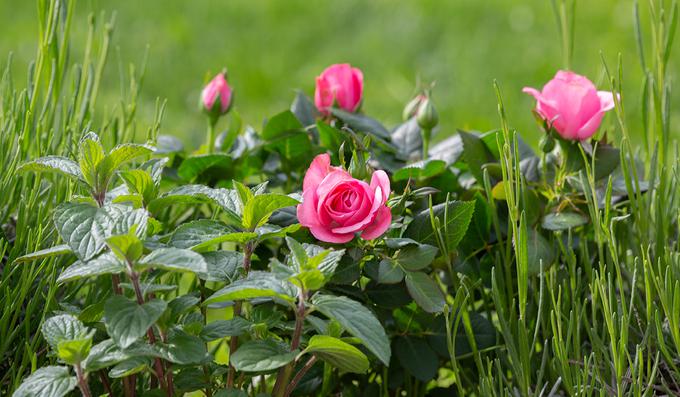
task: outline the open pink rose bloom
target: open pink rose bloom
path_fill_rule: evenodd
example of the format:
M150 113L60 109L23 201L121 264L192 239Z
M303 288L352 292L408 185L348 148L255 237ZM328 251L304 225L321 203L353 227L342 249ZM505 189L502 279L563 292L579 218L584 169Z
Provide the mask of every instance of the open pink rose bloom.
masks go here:
M373 173L370 184L353 178L348 172L341 168L331 166L329 154L322 154L315 157L304 177L303 186L303 202L297 206L297 215L301 225L309 228L312 234L321 241L333 243L346 243L353 239L356 233L366 240L371 240L381 236L389 228L391 221L391 212L386 203L391 190L389 178L384 171L378 170Z
M537 100L536 110L541 117L552 124L553 128L565 139L572 140L584 140L589 138L596 132L602 121L605 112L614 108L614 100L611 92L598 91L593 83L585 77L569 71L558 71L553 79L548 82L540 92L534 88L526 87L522 91L531 95Z
M349 112L354 112L358 109L362 99L363 89L363 75L360 69L354 68L348 64L334 64L325 69L316 79L315 100L315 104L318 110L323 114L328 114L328 108L337 105L342 109Z

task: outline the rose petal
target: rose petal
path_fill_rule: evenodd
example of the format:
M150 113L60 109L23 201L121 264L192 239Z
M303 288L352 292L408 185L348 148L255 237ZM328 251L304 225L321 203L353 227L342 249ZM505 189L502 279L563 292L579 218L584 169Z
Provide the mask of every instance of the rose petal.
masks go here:
M359 222L342 227L331 229L335 233L341 233L356 232L360 230L365 226L373 222L374 215L378 210L382 204L381 202L382 194L382 190L379 186L375 191L375 195L373 199L372 206L368 214L362 219Z
M344 234L340 234L334 233L326 228L322 226L313 226L309 227L310 231L315 238L322 241L332 243L345 243L351 241L354 237L354 233Z
M372 224L365 228L361 234L361 238L367 240L372 240L379 237L384 234L391 224L392 217L390 207L384 206L377 211L376 216Z
M310 165L305 175L303 182L303 191L314 190L330 172L332 167L330 167L330 156L325 153L316 156Z

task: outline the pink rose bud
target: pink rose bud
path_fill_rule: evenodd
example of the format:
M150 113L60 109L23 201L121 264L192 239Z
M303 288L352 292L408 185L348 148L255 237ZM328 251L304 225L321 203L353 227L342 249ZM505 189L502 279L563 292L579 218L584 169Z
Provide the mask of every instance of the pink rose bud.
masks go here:
M223 114L227 113L231 105L232 91L226 80L224 73L219 73L206 85L202 92L201 99L204 108L208 113L217 112ZM217 102L219 98L219 107L217 107Z
M572 140L584 140L590 138L596 131L600 125L605 112L614 108L614 100L611 92L598 91L592 82L585 77L569 71L558 71L553 79L546 84L540 92L534 88L526 87L522 91L531 95L537 100L535 111L546 121L565 139Z
M329 108L335 105L348 112L354 112L358 109L362 99L363 87L363 74L358 68L354 68L349 64L334 64L325 69L316 79L315 102L317 108L323 115L329 115Z
M384 171L378 170L373 173L370 184L353 178L348 172L341 168L331 166L329 154L322 154L315 157L304 177L303 186L303 202L297 206L297 216L301 225L309 228L312 234L319 240L332 243L346 243L353 239L356 233L360 233L361 239L370 240L380 237L389 227L392 219L390 208L385 204L391 191L389 178Z

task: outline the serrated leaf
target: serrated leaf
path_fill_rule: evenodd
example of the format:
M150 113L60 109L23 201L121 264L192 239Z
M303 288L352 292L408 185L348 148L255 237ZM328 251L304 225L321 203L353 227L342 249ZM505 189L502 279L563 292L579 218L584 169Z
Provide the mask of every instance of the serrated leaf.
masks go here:
M240 336L246 333L252 325L250 322L241 317L235 317L228 320L220 320L214 321L206 325L201 331L200 336L206 342L226 337L236 336Z
M97 190L105 186L100 186L99 175L97 171L97 167L104 158L105 154L103 147L100 142L99 138L94 132L88 132L81 140L79 146L79 155L78 160L81 172L85 181L94 189Z
M442 312L446 303L445 299L438 285L426 274L422 272L407 272L405 278L407 288L411 296L422 309L429 313L437 313Z
M367 133L374 135L380 138L389 140L391 137L389 132L381 123L374 119L361 114L350 113L340 109L334 108L329 109L333 115L344 122L355 131Z
M95 345L91 348L90 353L83 363L83 368L90 373L119 363L131 357L118 347L112 339L107 339Z
M314 124L316 119L319 115L318 111L316 107L308 97L301 91L297 91L293 102L291 105L290 111L294 114L298 121L304 126L309 126Z
M231 282L238 278L243 264L244 257L243 253L230 251L214 251L202 254L206 263L207 269L205 273L199 274L199 278L208 281Z
M141 305L120 295L116 295L111 297L106 301L104 309L105 324L108 333L118 346L124 349L132 344L146 334L147 330L158 320L165 310L167 306L166 302L156 299L147 302Z
M236 229L218 221L205 219L195 221L183 224L176 229L170 239L169 244L178 248L190 249L196 251L203 251L222 242L231 242L244 243L258 236L253 232L241 232Z
M151 366L152 362L151 358L145 357L131 357L122 362L117 364L108 372L108 376L112 378L120 378L135 374L143 371Z
M430 265L435 258L438 252L438 248L427 244L419 244L417 245L410 245L400 249L397 255L396 260L405 270L412 271L420 270Z
M12 397L61 397L65 396L77 386L77 380L75 376L71 376L67 367L59 366L48 366L39 369L25 379L14 393Z
M297 130L297 131L301 130L303 126L291 111L286 110L271 117L267 122L262 132L262 138L266 140L271 140L280 136Z
M342 371L357 373L365 373L369 367L369 362L365 354L355 347L339 339L330 336L322 335L315 335L311 337L307 346L302 353L314 354L323 360Z
M459 130L459 134L461 138L464 148L463 153L463 157L471 172L475 178L480 184L483 180L483 168L484 164L495 161L493 156L484 143L479 135Z
M421 129L418 125L416 118L412 117L407 121L401 124L394 129L391 134L392 143L396 146L401 157L406 160L419 157L421 155L422 141Z
M188 181L193 179L201 174L208 169L216 166L225 167L229 167L232 161L229 155L222 153L215 153L209 154L196 155L188 157L182 162L178 169L178 175L184 180Z
M185 249L169 247L170 248L160 248L151 252L151 253L138 261L135 267L145 269L149 267L153 267L171 271L186 272L190 272L198 274L203 274L207 272L207 264L201 255L195 252Z
M421 381L426 382L432 379L436 376L439 365L439 360L436 354L424 339L410 336L402 336L395 339L394 344L395 355L398 359L401 366L417 379Z
M72 281L86 277L92 277L107 274L119 274L125 271L126 265L121 259L111 252L107 252L91 260L85 262L81 261L77 261L67 268L62 271L57 280L58 283L62 283Z
M230 357L230 362L238 371L249 372L265 372L277 369L293 361L299 352L298 350L290 351L287 346L271 340L253 340L245 343Z
M291 206L297 205L299 201L291 197L285 195L270 193L256 196L243 208L243 226L247 229L252 230L266 223L273 212L279 209Z
M275 297L287 302L294 302L296 294L292 286L280 280L270 273L255 271L251 271L247 278L236 280L229 285L221 289L205 300L205 304L229 301L242 300L266 297Z
M389 340L382 326L375 316L366 308L358 302L343 296L337 296L318 294L313 297L312 302L316 309L328 317L337 321L349 332L357 338L361 339L362 343L386 365L388 365L391 353L390 350Z
M433 214L440 219L440 229L446 241L445 242L450 251L454 251L465 234L469 225L474 210L475 202L451 201L449 202L436 205L432 207ZM404 236L425 244L437 246L437 240L430 216L430 209L425 209L417 214L407 228Z
M394 173L392 178L394 181L398 181L412 179L419 180L429 178L440 174L446 170L447 166L446 161L435 159L430 159L426 160L418 161L407 165L398 170Z
M205 342L197 336L191 335L179 330L175 330L170 335L167 343L162 343L158 344L158 349L161 357L173 363L182 365L197 364L204 362L208 356Z
M59 156L46 156L22 164L17 170L17 172L24 172L28 171L39 172L55 172L60 173L68 177L84 182L84 178L79 166L76 162L68 158Z
M69 246L64 244L41 250L28 254L27 254L15 259L13 263L21 263L33 261L49 257L67 254L73 252Z
M384 259L379 262L377 272L377 281L381 284L392 284L399 283L403 280L404 276L404 272L397 262L391 259Z
M88 334L88 330L80 320L73 316L68 314L61 314L49 318L42 324L42 333L48 343L53 349L57 349L59 343L63 341L74 340L80 339Z
M219 188L214 189L206 186L193 184L179 186L165 193L158 198L151 201L148 206L150 211L156 212L171 204L190 204L213 203L221 207L229 219L231 223L240 225L242 208L236 190Z

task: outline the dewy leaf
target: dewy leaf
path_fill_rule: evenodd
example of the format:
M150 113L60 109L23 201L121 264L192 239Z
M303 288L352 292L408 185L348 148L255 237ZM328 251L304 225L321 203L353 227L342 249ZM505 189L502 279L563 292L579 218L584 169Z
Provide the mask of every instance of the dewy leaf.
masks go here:
M390 356L391 354L389 340L384 329L372 312L358 302L352 300L343 296L337 296L318 294L313 297L312 302L315 307L322 313L328 317L337 321L350 333L361 340L364 345L386 365L389 365Z
M245 343L231 356L230 361L233 366L239 371L248 372L263 372L275 370L293 361L299 352L298 350L290 351L287 346L269 339L267 340L253 340Z
M54 256L61 255L73 252L69 246L64 244L37 251L20 257L14 260L14 263L20 263L34 261L36 260Z
M339 339L330 336L322 335L315 335L310 338L307 348L302 353L308 353L313 354L342 371L357 373L365 373L369 367L369 362L365 354L355 347Z
M191 249L195 251L201 251L223 242L234 242L243 243L258 236L253 232L240 232L236 229L218 221L207 219L202 219L195 221L183 224L176 229L170 239L169 244L178 248L182 248Z
M182 162L178 169L178 175L184 180L188 181L194 178L210 168L215 166L228 167L231 165L231 157L224 153L215 153L211 154L196 155L188 157Z
M147 302L141 305L120 295L116 295L109 298L106 302L104 308L105 325L108 333L115 342L119 346L123 349L131 345L145 334L149 328L158 320L165 310L167 306L166 302L156 299Z
M441 231L446 241L446 245L450 251L454 250L467 231L475 206L475 202L449 201L448 204L444 203L433 206L432 209L434 216L439 218L441 223ZM405 237L424 243L437 246L437 241L430 216L430 209L426 209L417 214L406 230Z
M17 172L33 171L34 172L57 172L80 181L84 182L84 178L79 166L76 162L68 158L59 156L46 156L25 163L18 167Z
M65 396L76 387L77 383L76 377L70 375L68 367L58 366L48 366L39 369L25 379L16 391L14 392L13 397L61 397Z
M155 267L170 271L189 272L200 274L207 272L207 264L201 255L190 250L170 247L168 248L160 248L152 252L137 262L136 267L142 268Z
M287 302L294 302L296 296L292 286L276 278L273 274L259 271L252 271L247 278L236 280L231 284L221 289L205 300L205 304L266 297L275 297Z
M300 202L292 197L280 194L269 193L259 195L250 200L243 210L243 226L247 229L253 230L257 227L265 224L273 212L279 209L296 205Z
M242 317L235 317L229 320L217 320L206 325L201 331L200 336L203 340L207 342L226 337L237 336L244 335L249 329L253 325Z
M238 278L243 264L244 257L243 253L231 251L214 251L202 254L206 263L207 269L205 273L199 273L199 278L208 281L231 282Z
M405 278L407 288L411 296L422 309L429 313L438 313L443 311L446 301L438 285L426 274L422 272L407 272Z
M126 266L124 262L112 252L107 252L95 258L85 262L79 261L74 262L72 265L62 271L57 280L58 283L61 283L75 280L86 277L91 277L106 274L119 274L126 270Z
M584 225L588 222L588 219L582 215L575 213L564 212L560 213L549 213L544 216L541 223L543 228L555 231L568 229Z

